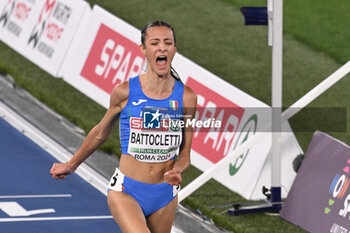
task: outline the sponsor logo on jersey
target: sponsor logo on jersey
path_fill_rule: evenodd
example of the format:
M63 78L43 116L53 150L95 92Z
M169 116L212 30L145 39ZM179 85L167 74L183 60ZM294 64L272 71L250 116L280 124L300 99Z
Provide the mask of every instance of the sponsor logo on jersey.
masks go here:
M134 101L131 103L135 106L139 105L145 102L146 102L148 101L144 99L140 99L136 102Z

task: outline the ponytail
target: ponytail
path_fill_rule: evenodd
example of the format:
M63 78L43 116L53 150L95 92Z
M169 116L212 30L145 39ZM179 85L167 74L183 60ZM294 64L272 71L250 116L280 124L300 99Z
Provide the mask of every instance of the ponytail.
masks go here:
M171 71L170 72L172 77L176 80L182 83L182 81L179 75L173 67L171 65Z

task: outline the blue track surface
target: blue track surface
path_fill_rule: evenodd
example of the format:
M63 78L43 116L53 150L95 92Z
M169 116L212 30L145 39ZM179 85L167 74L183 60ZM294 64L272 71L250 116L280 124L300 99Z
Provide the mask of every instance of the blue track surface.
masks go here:
M70 175L67 179L58 181L51 178L49 171L53 163L57 161L48 153L2 119L0 117L0 232L13 233L57 233L69 232L86 233L97 233L121 232L119 228L112 218L107 203L105 195L100 192L76 174ZM28 216L10 216L9 211L6 207L6 203L17 204L22 207L27 211L46 209L54 209L55 212L49 213L35 214ZM78 218L87 218L92 216L92 219L75 219ZM36 195L49 195L46 197L39 197ZM60 195L62 196L56 197L50 195ZM103 219L96 219L99 215ZM23 195L23 197L15 197L19 195Z

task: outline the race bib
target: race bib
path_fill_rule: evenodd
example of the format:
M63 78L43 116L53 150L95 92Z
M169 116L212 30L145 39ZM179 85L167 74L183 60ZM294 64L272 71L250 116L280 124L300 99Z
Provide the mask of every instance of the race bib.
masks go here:
M154 163L167 161L173 158L177 153L182 141L182 127L179 126L179 120L163 120L156 118L152 121L152 114L145 115L144 119L140 118L130 117L130 133L129 140L128 153L136 159L143 162L152 162Z
M176 196L179 191L181 190L181 186L179 185L175 186L174 184L173 189L173 196Z
M125 177L123 173L117 168L116 168L115 172L111 178L109 184L108 189L110 189L116 191L123 191L124 189L123 182L124 184L124 177Z

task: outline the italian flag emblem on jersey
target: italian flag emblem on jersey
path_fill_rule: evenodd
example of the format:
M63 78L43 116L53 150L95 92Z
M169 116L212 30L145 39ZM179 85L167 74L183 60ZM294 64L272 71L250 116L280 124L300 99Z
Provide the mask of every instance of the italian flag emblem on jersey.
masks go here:
M170 105L171 109L176 110L178 109L178 101L172 100L170 100Z

